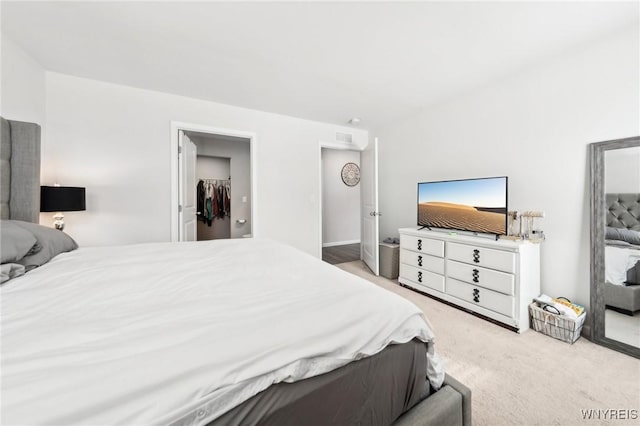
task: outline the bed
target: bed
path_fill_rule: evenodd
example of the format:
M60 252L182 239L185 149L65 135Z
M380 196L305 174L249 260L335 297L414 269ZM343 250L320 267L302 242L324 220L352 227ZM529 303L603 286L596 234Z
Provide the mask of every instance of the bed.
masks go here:
M58 254L48 262L4 283L0 288L2 331L2 424L174 424L178 425L283 424L360 424L437 425L471 424L471 391L445 373L435 351L433 331L419 309L406 300L284 244L259 238L191 243L156 243L104 248L82 248ZM34 124L2 121L2 218L37 223L39 182L39 128Z
M640 193L630 193L624 194L612 193L606 194L607 212L606 222L605 269L605 303L607 307L631 315L640 309Z

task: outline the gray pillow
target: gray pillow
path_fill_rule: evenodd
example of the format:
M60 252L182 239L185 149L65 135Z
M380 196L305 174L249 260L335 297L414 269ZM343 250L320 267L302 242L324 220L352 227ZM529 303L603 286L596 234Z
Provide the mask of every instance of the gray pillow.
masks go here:
M624 228L607 227L605 239L610 240L615 240L624 241L630 244L636 245L640 245L640 231L636 231Z
M21 259L28 254L33 254L38 251L38 247L36 238L32 233L16 224L15 221L2 220L0 224L0 252L1 264L9 263L13 263Z
M63 232L55 229L28 222L16 221L12 221L22 228L28 231L35 236L38 245L42 247L38 252L24 257L16 262L25 266L27 272L34 268L44 264L59 254L77 249L78 245L73 239Z
M8 263L0 265L0 283L4 283L16 277L23 275L25 272L25 267L22 265L14 263Z
M633 248L633 246L629 243L625 241L617 240L605 240L605 245L607 246L616 247L629 248Z

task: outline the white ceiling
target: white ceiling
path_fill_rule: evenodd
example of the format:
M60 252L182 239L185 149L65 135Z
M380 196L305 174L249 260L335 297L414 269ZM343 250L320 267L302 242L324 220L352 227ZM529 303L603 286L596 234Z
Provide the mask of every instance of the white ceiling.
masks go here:
M344 125L352 117L362 117L362 128L399 119L435 102L496 80L577 46L638 23L639 2L481 2L367 3L263 3L159 2L120 3L75 2L2 2L2 31L22 47L48 70L121 84Z

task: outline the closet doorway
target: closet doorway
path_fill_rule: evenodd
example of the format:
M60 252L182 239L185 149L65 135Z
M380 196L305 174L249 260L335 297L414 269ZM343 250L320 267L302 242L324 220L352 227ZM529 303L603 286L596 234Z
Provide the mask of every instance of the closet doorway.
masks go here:
M198 149L196 165L197 195L197 224L196 237L197 241L231 238L230 202L231 198L231 173L230 168L231 158L199 154L202 150Z
M332 264L344 263L361 259L361 195L359 179L360 157L360 151L321 147L321 181L322 201L321 205L322 251L322 260Z
M172 199L177 209L177 215L172 215L172 241L203 241L208 240L252 237L254 232L253 214L255 193L252 149L255 136L247 133L207 129L197 126L171 123L176 136L172 143L176 150L178 159L175 172L177 186L172 195Z

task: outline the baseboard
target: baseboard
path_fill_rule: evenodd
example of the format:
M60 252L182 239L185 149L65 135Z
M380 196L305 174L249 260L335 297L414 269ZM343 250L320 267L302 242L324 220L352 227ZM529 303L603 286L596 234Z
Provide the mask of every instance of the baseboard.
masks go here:
M346 240L348 241L343 241L324 243L323 242L322 247L328 247L344 245L360 243L362 241L358 240Z
M581 336L586 338L588 340L592 341L592 334L591 325L589 324L585 324L583 327L581 334Z

